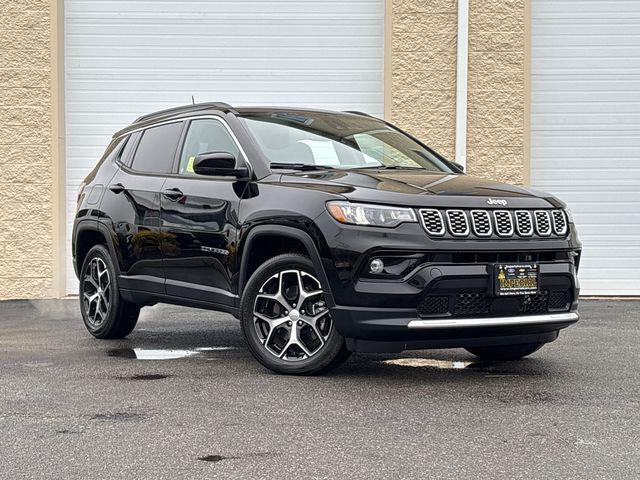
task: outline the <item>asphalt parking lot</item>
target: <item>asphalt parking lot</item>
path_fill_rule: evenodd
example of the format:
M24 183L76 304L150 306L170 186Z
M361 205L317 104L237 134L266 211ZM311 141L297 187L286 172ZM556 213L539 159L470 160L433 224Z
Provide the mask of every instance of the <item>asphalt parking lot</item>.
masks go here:
M479 364L463 350L415 351L397 355L357 355L330 375L319 377L285 377L271 374L253 360L245 348L237 322L227 315L162 305L145 309L138 327L127 340L97 341L84 330L74 301L0 302L0 478L167 478L579 478L640 478L640 301L583 301L581 323L561 333L561 338L522 362Z

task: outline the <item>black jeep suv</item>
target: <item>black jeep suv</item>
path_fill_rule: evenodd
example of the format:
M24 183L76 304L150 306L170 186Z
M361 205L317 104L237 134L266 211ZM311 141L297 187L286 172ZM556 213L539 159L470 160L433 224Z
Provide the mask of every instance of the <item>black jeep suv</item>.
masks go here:
M562 201L542 192L470 177L423 143L386 122L358 112L334 112L285 108L235 108L219 102L173 108L141 117L116 134L103 157L81 186L73 235L73 254L83 319L88 331L97 338L122 338L134 330L141 306L163 302L225 311L239 318L249 349L259 362L278 373L311 374L335 368L353 352L394 352L418 348L463 347L480 358L508 360L524 357L557 338L560 330L577 321L578 271L581 248L571 216Z

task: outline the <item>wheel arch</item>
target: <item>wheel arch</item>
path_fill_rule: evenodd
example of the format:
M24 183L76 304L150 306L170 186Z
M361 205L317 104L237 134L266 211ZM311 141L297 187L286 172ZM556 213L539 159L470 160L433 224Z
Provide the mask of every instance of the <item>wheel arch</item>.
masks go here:
M278 254L296 250L269 247L264 251L268 254L252 255L259 239L267 237L282 239L285 246L294 242L303 247L304 251L300 252L308 255L312 262L318 278L325 293L325 299L330 307L334 304L330 285L318 250L313 240L309 234L297 228L279 225L262 225L251 228L243 243L242 250L238 286L238 293L241 297L248 280L255 269L265 260Z
M103 225L95 220L78 222L76 229L74 239L74 262L76 274L79 277L83 262L87 254L93 246L100 244L104 245L109 251L117 274L120 274L120 262L114 247L112 238L107 228Z

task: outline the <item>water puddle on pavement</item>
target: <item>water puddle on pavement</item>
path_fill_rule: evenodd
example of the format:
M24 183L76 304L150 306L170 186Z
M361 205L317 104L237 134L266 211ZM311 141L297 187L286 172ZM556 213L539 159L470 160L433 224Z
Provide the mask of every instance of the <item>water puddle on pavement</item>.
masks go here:
M142 360L169 360L200 356L205 356L209 353L223 351L235 350L235 347L218 346L220 347L203 347L192 349L155 349L133 348L128 348L112 349L107 352L108 356L123 358Z
M472 371L480 373L484 373L486 378L515 377L521 376L520 374L496 369L494 365L485 363L466 361L453 361L424 358L398 358L381 361L385 364L404 367L437 369L442 370L457 370Z
M447 370L452 369L464 369L470 365L472 365L472 362L464 361L451 361L434 359L420 358L400 358L396 359L384 360L383 363L390 365L410 367L443 369Z

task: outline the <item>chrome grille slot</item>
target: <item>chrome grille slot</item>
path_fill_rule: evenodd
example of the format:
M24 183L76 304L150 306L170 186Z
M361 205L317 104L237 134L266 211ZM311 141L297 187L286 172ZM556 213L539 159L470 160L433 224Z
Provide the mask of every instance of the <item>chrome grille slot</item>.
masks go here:
M516 228L518 235L523 236L531 236L533 233L533 222L531 214L529 211L521 210L515 211L516 224Z
M567 226L568 228L566 217L564 211L560 210L555 210L551 213L552 217L553 230L556 235L562 236L567 233Z
M480 237L487 237L492 235L492 226L489 213L484 210L472 210L470 213L472 227L474 234Z
M469 226L468 222L467 217L464 211L460 210L446 210L447 221L451 235L459 237L466 236L469 234Z
M510 212L505 210L497 210L493 212L494 216L496 233L502 237L508 237L513 235L514 231L513 221Z
M551 236L551 223L550 218L549 211L545 210L538 210L534 212L535 220L535 229L537 234L541 236Z
M445 227L443 218L442 214L439 210L433 209L420 209L419 212L423 227L428 234L434 236L441 236L445 234Z

